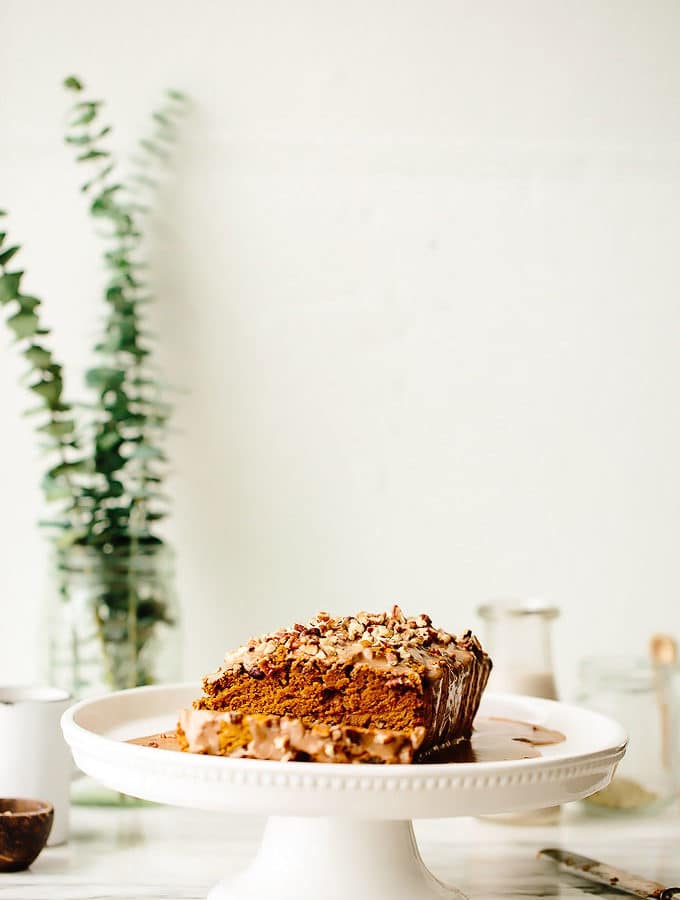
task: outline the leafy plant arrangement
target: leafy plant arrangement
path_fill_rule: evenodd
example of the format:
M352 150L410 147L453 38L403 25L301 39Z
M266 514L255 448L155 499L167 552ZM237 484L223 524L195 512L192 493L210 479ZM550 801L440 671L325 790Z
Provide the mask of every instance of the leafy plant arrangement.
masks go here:
M72 646L70 686L78 692L88 683L87 671L101 662L104 683L112 689L148 683L153 679L150 646L161 625L172 625L172 615L158 568L165 542L153 530L166 513L166 499L162 492L166 459L162 449L170 413L153 361L153 337L147 330L143 312L153 298L146 278L143 252L149 200L156 185L152 167L167 159L186 102L183 94L169 90L161 107L152 113L152 135L140 141L135 164L126 178L118 175L120 167L107 143L112 127L101 123L102 101L83 98L83 84L73 76L63 83L76 97L70 111L65 141L75 150L77 163L90 171L81 189L89 201L89 212L103 243L105 317L102 336L93 349L99 362L85 373L87 386L95 393L92 404L69 404L64 395L64 370L48 345L49 334L40 317L40 299L22 292L23 271L10 266L20 246L5 246L6 234L0 230L0 304L11 310L7 322L29 367L29 389L39 400L37 429L51 462L41 484L47 500L59 505L59 514L49 523L56 549L61 601L75 606L65 643ZM84 593L73 585L85 581L86 608L75 600ZM86 647L91 637L96 650Z

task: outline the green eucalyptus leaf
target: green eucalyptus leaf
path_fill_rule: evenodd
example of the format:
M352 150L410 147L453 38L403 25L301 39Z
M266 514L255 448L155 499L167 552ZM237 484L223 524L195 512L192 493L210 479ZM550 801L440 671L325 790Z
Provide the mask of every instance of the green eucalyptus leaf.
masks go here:
M107 476L122 469L125 466L126 460L115 448L105 451L99 450L99 442L97 442L97 449L95 455L95 465L97 472L101 473Z
M116 216L113 220L116 225L114 236L119 239L133 239L141 237L141 232L135 228L133 218L127 214L122 214Z
M4 232L0 231L0 247L3 244L6 237L6 232Z
M106 179L110 173L114 170L115 166L113 163L111 163L103 169L94 177L90 183L93 184L99 181Z
M96 352L100 353L106 356L114 352L117 348L117 344L116 340L112 338L108 338L106 341L100 342L96 344L94 348Z
M35 334L39 321L37 315L31 312L26 312L21 310L7 319L7 325L14 331L17 341L29 337Z
M86 376L86 382L89 386L111 390L118 388L125 380L126 374L125 370L112 367L96 367L87 371Z
M90 212L93 216L115 218L116 216L115 209L107 199L97 196L92 202L90 206Z
M143 487L132 491L131 492L133 500L142 501L159 501L163 503L168 503L170 499L167 494L157 491L144 489Z
M111 267L118 269L125 270L131 268L132 264L123 250L115 250L105 253L105 258Z
M78 473L84 473L89 471L89 462L85 459L63 462L55 466L47 472L47 477L54 479L65 477Z
M111 154L107 151L95 149L91 149L83 153L77 157L76 162L83 162L105 158L106 157L110 157Z
M94 199L90 207L91 214L98 216L109 216L116 221L129 221L130 217L122 208L118 203L115 197L115 193L121 189L122 185L116 185L101 191Z
M21 248L18 246L13 246L0 253L0 266L5 266Z
M97 108L92 105L88 105L86 109L79 115L71 121L71 127L81 127L89 124L97 117Z
M97 173L97 174L88 181L81 185L80 191L87 194L95 185L106 180L106 179L115 168L115 164L111 162Z
M100 195L102 197L112 197L121 190L125 187L119 183L110 186L103 190Z
M142 460L158 459L161 460L165 459L163 452L157 448L147 444L138 444L132 452L131 457L135 459Z
M39 306L41 302L38 298L28 295L19 294L16 298L22 312L32 312Z
M79 91L83 90L83 83L75 76L72 75L65 78L63 82L63 86L67 89L79 92Z
M53 409L57 408L59 403L63 386L63 381L59 378L54 378L51 380L42 380L30 386L31 390L41 396L49 407Z
M38 446L41 451L43 456L54 456L55 452L62 451L67 447L76 449L77 445L74 440L60 440L52 439L48 442L44 443L39 443Z
M126 419L130 412L127 395L120 390L114 392L114 399L111 401L105 401L103 405L110 418L120 421ZM105 391L104 393L109 393L109 391Z
M82 146L91 144L93 141L93 137L88 134L82 134L78 135L67 135L64 140L67 143L74 146Z
M36 344L32 344L23 353L24 357L36 368L45 368L51 363L52 359L50 351Z
M64 483L61 479L56 479L47 475L42 479L41 486L46 499L50 502L71 497L71 491L68 485Z
M123 483L116 479L110 479L107 485L109 496L116 498L123 496L125 489ZM129 511L124 507L120 509L121 513L126 513Z
M135 428L144 425L148 418L144 415L136 413L132 413L119 423L123 428Z
M71 419L66 419L62 420L54 420L49 422L44 425L40 426L37 430L56 438L61 438L73 433L75 429L75 421Z
M84 528L71 528L65 531L55 540L55 546L59 549L65 549L72 546L79 541L81 541L87 534L87 530Z
M120 435L116 430L112 431L108 431L98 437L96 442L98 451L107 451L119 446L124 442Z
M113 285L107 289L105 294L107 301L112 302L117 302L125 297L123 289L120 285Z
M18 272L6 273L0 276L0 305L3 305L15 298L19 292L19 287L21 279L23 275L23 270Z

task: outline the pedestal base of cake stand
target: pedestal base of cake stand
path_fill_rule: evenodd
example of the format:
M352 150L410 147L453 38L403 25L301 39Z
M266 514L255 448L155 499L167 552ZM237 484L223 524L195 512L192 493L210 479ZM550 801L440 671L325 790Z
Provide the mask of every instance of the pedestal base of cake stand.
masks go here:
M322 897L326 900L432 900L446 898L465 898L460 892L439 882L424 866L417 847L411 822L322 818L273 817L268 820L262 843L254 860L245 871L216 885L208 895L208 900L316 900Z

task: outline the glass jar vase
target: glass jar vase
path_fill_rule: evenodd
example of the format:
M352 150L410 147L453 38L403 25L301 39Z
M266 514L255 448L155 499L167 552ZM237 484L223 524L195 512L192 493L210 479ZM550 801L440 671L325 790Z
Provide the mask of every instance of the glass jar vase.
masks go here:
M578 703L616 719L627 731L629 739L628 748L610 785L583 801L584 807L591 812L607 814L636 814L657 812L675 800L680 782L679 775L677 667L670 665L655 666L649 659L631 657L597 657L583 659L580 667Z
M178 612L174 583L174 556L167 544L157 540L146 543L131 541L120 548L105 544L102 548L76 545L55 551L54 565L56 588L53 592L49 612L49 645L48 658L51 683L67 690L75 697L80 698L106 692L178 679L180 667Z

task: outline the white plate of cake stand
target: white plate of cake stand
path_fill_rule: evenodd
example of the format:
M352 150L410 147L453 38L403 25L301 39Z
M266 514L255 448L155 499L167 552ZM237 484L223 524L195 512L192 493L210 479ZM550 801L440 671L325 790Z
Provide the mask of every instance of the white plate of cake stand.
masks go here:
M511 695L485 695L479 714L531 722L566 734L564 743L542 747L540 758L496 762L440 763L409 765L363 765L245 760L190 754L129 744L126 740L174 729L178 711L201 693L197 684L138 688L80 702L65 713L61 724L79 769L110 788L143 799L179 806L270 817L257 855L246 871L213 887L207 900L317 900L320 895L329 900L424 900L460 896L455 888L442 884L424 867L413 836L412 819L480 815L548 807L580 799L606 786L625 751L626 735L618 724L598 714L558 702Z

